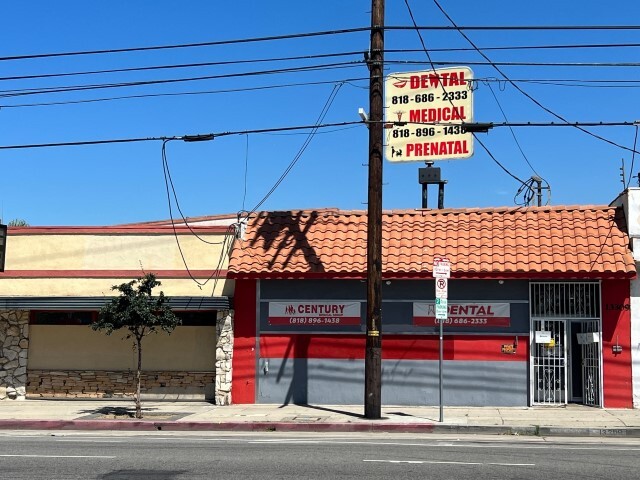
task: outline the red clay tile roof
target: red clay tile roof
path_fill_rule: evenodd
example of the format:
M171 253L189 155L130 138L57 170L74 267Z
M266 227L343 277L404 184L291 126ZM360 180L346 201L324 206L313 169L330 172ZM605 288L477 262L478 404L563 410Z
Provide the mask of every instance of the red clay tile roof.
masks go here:
M451 261L453 276L530 275L551 274L555 276L635 277L635 264L631 253L622 211L607 206L550 207L390 211L383 213L383 275L387 277L398 276L430 276L434 257L446 257ZM244 241L236 241L229 266L230 277L270 276L281 277L289 274L314 276L318 274L362 276L366 271L366 248L367 214L363 211L326 210L316 210L260 213L250 220Z

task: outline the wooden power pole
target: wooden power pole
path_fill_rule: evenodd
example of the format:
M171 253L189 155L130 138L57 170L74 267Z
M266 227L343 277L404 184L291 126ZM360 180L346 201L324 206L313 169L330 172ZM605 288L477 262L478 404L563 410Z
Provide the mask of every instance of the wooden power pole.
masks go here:
M382 330L381 319L382 297L382 178L383 156L383 63L384 37L384 0L372 0L371 33L369 62L370 78L369 132L368 191L367 277L367 304L365 370L365 417L369 419L381 419L381 340Z

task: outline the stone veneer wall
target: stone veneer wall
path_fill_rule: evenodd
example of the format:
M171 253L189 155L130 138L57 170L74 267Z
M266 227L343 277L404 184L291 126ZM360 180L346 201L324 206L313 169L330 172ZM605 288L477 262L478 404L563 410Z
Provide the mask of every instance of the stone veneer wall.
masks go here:
M231 405L232 401L231 387L232 377L232 363L234 338L233 331L233 311L226 310L217 312L216 329L216 336L217 340L216 349L216 356L215 401L216 405Z
M27 377L27 366L29 342L29 312L20 310L0 311L0 400L10 399L24 400Z
M29 370L26 388L26 393L29 398L115 398L133 396L135 371L69 371ZM183 392L187 394L198 392L206 398L209 387L214 381L215 372L182 372L158 371L156 372L142 372L141 379L141 394L153 394L162 396L164 391L168 397Z

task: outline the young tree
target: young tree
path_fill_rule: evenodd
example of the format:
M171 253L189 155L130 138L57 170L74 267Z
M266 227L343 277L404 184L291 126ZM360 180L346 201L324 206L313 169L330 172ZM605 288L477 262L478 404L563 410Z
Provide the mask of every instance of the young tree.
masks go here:
M142 345L143 338L152 333L156 333L161 330L169 334L181 323L180 319L175 315L167 304L168 300L161 290L158 296L152 296L152 290L161 284L152 273L148 273L142 278L111 287L120 292L120 296L114 298L101 309L97 321L90 326L95 330L103 331L108 335L117 330L122 329L129 330L125 339L133 338L135 347L137 351L137 365L134 400L136 409L136 418L142 418L140 395L141 391Z

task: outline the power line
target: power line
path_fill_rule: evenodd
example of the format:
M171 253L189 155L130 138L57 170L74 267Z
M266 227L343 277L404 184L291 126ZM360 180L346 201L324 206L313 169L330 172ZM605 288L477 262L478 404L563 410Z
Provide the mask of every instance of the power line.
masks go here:
M522 180L512 173L500 162L497 159L478 137L474 132L473 135L474 138L482 147L493 161L504 171L511 177L523 185L526 185ZM417 25L411 8L409 4L408 0L404 0L406 6L411 19L414 25L425 54L426 54L432 69L435 70L435 67L428 49L427 48L421 33L417 28ZM438 82L442 89L443 93L447 93L446 89L443 82ZM455 110L456 109L450 97L449 102Z
M232 60L226 61L155 65L125 68L50 73L29 75L21 75L0 77L0 81L7 81L33 79L54 78L73 76L81 76L103 74L151 71L168 69L200 68L202 67L260 63L328 58L345 56L362 55L362 51L341 52L283 57ZM593 49L633 47L640 47L640 43L619 44L584 44L509 46L481 47L485 51L510 51L552 49ZM462 52L475 51L475 49L467 47L465 48L449 48L431 49L431 52ZM414 53L423 51L416 49L387 49L384 53ZM532 63L530 65L537 66L541 65L548 66L564 66L564 64L544 64ZM504 65L529 65L518 63L504 63ZM638 66L637 62L629 66ZM615 64L612 66L624 66L621 64ZM586 66L589 64L581 64L578 66ZM391 61L391 63L398 63L398 61ZM433 62L439 65L440 62Z
M0 150L21 149L53 147L82 146L105 144L128 143L150 141L180 140L187 141L197 141L199 137L208 137L205 139L213 139L228 136L255 134L268 134L268 133L338 127L354 125L363 125L362 120L345 122L318 124L298 126L280 127L212 133L201 135L190 135L166 137L152 137L98 140L36 144L25 144L0 146ZM543 122L516 122L486 123L488 128L512 127L574 127L578 126L603 127L636 126L637 122L626 121L624 122L581 122L565 123ZM444 122L433 123L425 122L390 122L386 121L378 122L369 121L368 123L400 123L404 124L450 126L454 125L465 126L458 122L454 123Z
M0 91L0 97L5 98L10 98L20 96L78 91L84 91L102 89L127 87L153 85L179 83L226 78L291 73L330 70L342 68L352 68L361 66L365 61L361 61L343 62L310 66L285 68L279 69L235 73L173 79L152 80L120 83L78 85L63 87L56 87L36 89L8 90Z
M311 142L316 133L318 128L314 127L305 140L297 153L278 179L272 187L258 203L246 214L244 218L247 219L259 208L263 205L266 201L275 191L284 180L299 160ZM324 105L320 113L316 122L316 125L321 125L336 97L342 86L342 83L334 86L332 91Z
M177 96L200 95L246 92L272 89L333 84L340 82L359 88L367 88L355 85L351 82L368 80L367 76L352 78L312 82L302 82L241 88L196 91L186 92L173 92L149 94L137 94L95 98L91 99L73 100L0 105L0 109L68 105L105 102L122 100ZM512 79L511 82L570 87L593 88L639 88L640 80L627 79L623 80L607 79ZM493 77L477 78L471 82L481 82L508 83L507 81Z
M29 144L0 146L0 150L20 149L54 147L79 146L106 144L125 143L151 141L161 141L174 140L193 141L200 136L184 136L162 137L130 138L126 139L113 139L88 141L66 142L39 144ZM259 134L277 132L316 129L362 124L361 120L346 122L319 124L299 126L279 127L237 131L232 131L207 134L201 136L209 139L236 135Z
M490 62L495 69L522 94L549 114L568 124L570 123L565 118L546 107L536 99L521 88L516 83L512 82L506 74L492 62L490 58L479 49L475 44L457 25L451 17L450 17L437 0L433 0L438 8L459 32L477 51L486 61ZM632 151L632 149L617 143L613 141L593 133L579 126L575 125L576 128L585 133L595 138L627 151ZM640 29L639 25L636 29Z
M640 43L609 43L601 44L565 44L543 45L524 45L502 46L495 46L481 47L483 51L507 51L530 50L553 49L590 49L613 48L631 48L640 47ZM444 52L448 53L455 52L474 52L475 48L465 47L453 47L449 48L430 48L431 53L439 53ZM414 53L424 51L419 49L385 49L385 53Z
M191 48L275 41L365 32L370 32L370 27L355 27L357 28L322 31L298 33L283 35L224 40L217 41L135 47L111 49L104 49L17 55L0 57L0 61L10 61L72 56L108 54L134 52L161 50ZM519 26L387 26L382 30L392 31L397 30L459 31L467 30L472 31L615 31L640 30L640 25L603 25L533 26L521 25Z
M489 60L486 62L476 62L463 60L465 61L433 61L427 63L435 65L446 66L465 64L471 66L504 66L527 67L580 67L603 68L607 68L624 67L628 68L635 67L640 67L640 62L507 62L509 61L496 62ZM419 60L387 60L386 63L395 64L418 65L423 65L428 62Z
M638 136L638 130L639 126L638 122L635 122L635 133L633 147L633 151L629 176L626 186L628 189L631 179L633 175L633 170L634 166L636 149Z
M370 29L366 27L356 28L302 33L283 35L258 37L205 42L179 44L136 47L113 49L91 50L24 55L0 57L0 61L6 61L70 56L107 54L160 50L190 48L250 43L305 38L363 32Z
M297 56L236 60L212 62L205 62L182 64L171 64L124 68L83 71L51 73L45 74L13 76L0 77L0 81L8 81L34 79L55 78L73 76L80 76L104 74L139 72L148 71L206 67L213 66L223 66L275 62L279 62L299 60L308 60L358 55L362 55L363 51L354 51L350 52L345 52L321 54Z
M307 86L312 86L342 83L355 87L364 88L352 83L369 79L366 77L360 77L335 80L308 82L303 82L240 88L212 90L185 92L173 92L150 94L144 94L126 95L111 97L104 97L91 99L62 101L6 105L0 105L0 109L5 108L15 108L79 104L88 103L93 103L122 100L162 97L197 95L202 95L245 92L285 88Z

